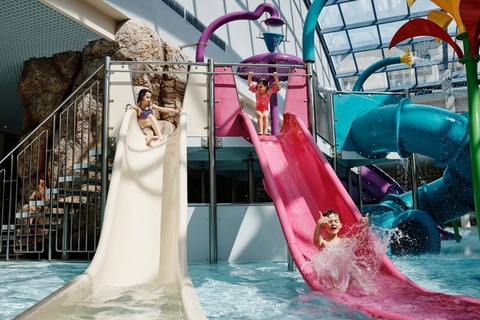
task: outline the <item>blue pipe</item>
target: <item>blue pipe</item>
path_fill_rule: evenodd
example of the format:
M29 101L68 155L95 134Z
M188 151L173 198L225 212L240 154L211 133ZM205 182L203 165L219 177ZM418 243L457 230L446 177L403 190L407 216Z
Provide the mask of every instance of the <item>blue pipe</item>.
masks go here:
M302 39L302 44L303 50L302 50L304 62L315 62L315 30L318 19L321 12L327 0L314 0L307 13L304 25Z
M386 195L378 205L367 206L361 211L369 212L372 223L383 228L394 228L407 221L415 221L417 227L430 236L422 240L427 242L424 249L428 251L438 251L440 247L440 237L435 237L439 230L433 230L431 225L442 225L474 210L474 203L470 159L468 117L440 109L428 106L412 104L409 99L404 99L397 105L384 106L360 113L352 123L351 136L358 153L365 157L374 158L382 157L389 152L397 152L403 157L407 157L414 152L434 158L438 167L447 167L442 178L423 186L418 189L419 199L419 210L413 210L413 201L411 191L401 195Z
M373 64L369 67L363 72L362 73L357 80L352 90L353 91L360 91L364 83L370 75L374 73L376 71L384 67L389 65L401 63L401 59L399 55L395 57L391 57L380 60Z

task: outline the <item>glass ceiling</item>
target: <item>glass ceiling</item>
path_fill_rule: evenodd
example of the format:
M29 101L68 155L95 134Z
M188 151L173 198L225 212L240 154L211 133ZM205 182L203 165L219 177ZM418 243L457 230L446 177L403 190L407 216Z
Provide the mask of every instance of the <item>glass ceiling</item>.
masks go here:
M359 75L367 68L374 63L385 58L403 55L409 47L414 57L414 62L411 71L407 64L401 64L391 65L380 70L368 78L363 87L363 91L391 91L408 89L421 89L431 87L437 87L442 85L442 77L452 79L453 84L462 85L465 81L465 72L453 49L442 41L438 44L433 37L417 37L405 41L388 51L390 42L396 32L406 21L416 18L426 18L428 11L440 9L429 0L418 0L409 8L406 0L329 0L324 7L319 17L319 22L321 29L321 36L340 89L344 91L351 91ZM463 47L455 38L457 32L456 21L452 21L447 30L453 40Z

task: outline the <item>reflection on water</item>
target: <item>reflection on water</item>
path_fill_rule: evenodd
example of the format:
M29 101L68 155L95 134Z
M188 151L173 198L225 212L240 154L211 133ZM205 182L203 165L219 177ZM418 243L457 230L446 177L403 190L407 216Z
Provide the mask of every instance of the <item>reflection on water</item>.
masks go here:
M189 264L189 271L203 309L209 319L230 319L234 320L255 319L286 319L290 320L329 319L371 319L359 312L333 302L320 293L311 291L305 283L298 271L288 272L286 262L268 262L256 262L205 264ZM442 241L442 250L440 254L390 257L395 265L410 279L424 288L449 294L459 294L480 298L480 246L477 234L462 234L463 238L459 244L454 241ZM0 269L0 319L9 320L83 272L89 263L32 261L25 262L1 261ZM137 319L156 319L171 316L174 320L179 307L174 296L169 296L174 287L155 288L139 288L140 293L131 292L136 288L130 287L125 289L105 288L105 297L78 307L76 311L76 319L103 319L136 319L131 315L122 315L126 308L136 312ZM423 301L423 294L411 305L421 310L428 301ZM392 301L398 299L392 290L391 295L382 298ZM159 290L153 297L149 290ZM374 299L364 298L371 301L375 301L375 295L370 295ZM86 312L82 315L78 314L81 310ZM163 316L158 316L160 308ZM70 316L62 319L75 319ZM119 305L115 312L115 304ZM142 303L135 303L139 299Z
M320 319L371 319L358 311L355 311L334 302L317 292L312 292L303 280L298 271L287 271L287 264L283 262L241 262L239 263L197 264L189 265L189 271L202 307L208 319L250 320L271 319L307 320Z
M59 317L58 319L65 320L96 319L130 319L184 319L180 301L175 284L167 285L150 284L148 285L140 285L125 287L104 287L86 300L77 302L73 314Z

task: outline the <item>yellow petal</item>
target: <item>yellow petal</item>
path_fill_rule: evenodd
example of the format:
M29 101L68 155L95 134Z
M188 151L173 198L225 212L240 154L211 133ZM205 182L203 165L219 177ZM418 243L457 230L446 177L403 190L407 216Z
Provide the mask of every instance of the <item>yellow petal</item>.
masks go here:
M416 0L414 0L407 0L407 3L410 8L411 6L415 1Z
M459 29L459 33L461 33L465 32L465 31L459 12L459 6L460 0L431 0L431 1L442 9L446 11L451 14L451 15L456 22L457 25Z
M430 11L427 15L427 19L435 23L441 27L442 29L446 30L448 26L453 19L450 15L442 11L436 10L432 10L434 11ZM435 40L439 43L440 39L436 37L435 36Z

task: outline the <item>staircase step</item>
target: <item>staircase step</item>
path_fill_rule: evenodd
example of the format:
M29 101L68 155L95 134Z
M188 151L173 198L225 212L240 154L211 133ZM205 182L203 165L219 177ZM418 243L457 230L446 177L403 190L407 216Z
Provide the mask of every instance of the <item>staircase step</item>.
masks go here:
M101 169L101 164L99 163L91 162L87 162L85 163L78 163L73 165L73 169L76 170L98 170L99 173ZM107 168L107 172L111 173L112 171L112 166L108 166Z
M84 190L65 188L55 188L51 189L46 189L45 192L47 194L55 194L57 195L70 197L71 196L92 197L98 194L99 196L100 192L101 191L89 190ZM36 202L34 201L30 201L30 203ZM39 200L36 201L39 202Z
M85 178L84 178L81 176L62 176L58 178L58 183L63 183L68 182L66 183L74 182L78 183L79 182L84 182Z
M73 165L73 169L78 170L83 170L88 169L90 170L95 169L100 170L101 168L101 164L93 162L85 162L83 163L77 163Z
M12 232L12 230L15 230L15 226L13 225L2 225L2 233L5 232L9 231L8 230L9 228Z
M96 150L94 149L89 151L89 156L97 157L100 158L102 154L102 150L100 149ZM111 160L113 160L115 155L115 149L109 149L107 158Z
M39 207L48 206L52 205L55 208L64 208L68 206L71 208L76 209L80 207L89 204L85 202L81 203L77 201L73 202L71 200L63 201L65 200L60 201L54 200L53 202L49 201L46 201L40 200L38 201L30 201L30 206L35 207L35 206ZM52 213L55 214L57 213Z

